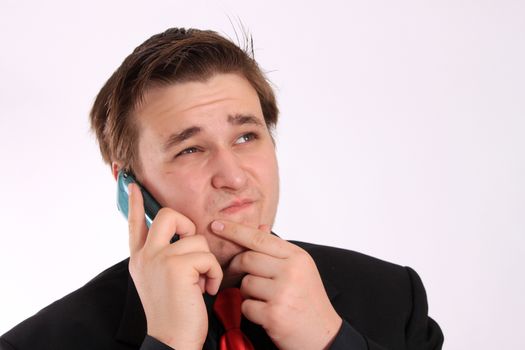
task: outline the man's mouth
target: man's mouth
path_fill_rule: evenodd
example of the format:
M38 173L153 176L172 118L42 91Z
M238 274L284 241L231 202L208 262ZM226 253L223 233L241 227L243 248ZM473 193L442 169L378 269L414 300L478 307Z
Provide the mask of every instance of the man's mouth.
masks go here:
M228 214L233 214L238 212L249 208L254 202L254 200L248 199L236 199L228 204L227 206L220 210L221 213Z

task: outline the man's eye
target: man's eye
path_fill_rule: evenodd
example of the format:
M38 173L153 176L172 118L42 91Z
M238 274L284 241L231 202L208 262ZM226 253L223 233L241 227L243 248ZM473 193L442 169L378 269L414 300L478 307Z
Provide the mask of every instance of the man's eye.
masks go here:
M235 144L240 144L248 142L253 140L257 138L257 135L254 133L248 133L239 137L235 142Z
M180 157L178 156L194 153L195 153L199 150L195 147L191 147L187 148L177 154L176 157Z

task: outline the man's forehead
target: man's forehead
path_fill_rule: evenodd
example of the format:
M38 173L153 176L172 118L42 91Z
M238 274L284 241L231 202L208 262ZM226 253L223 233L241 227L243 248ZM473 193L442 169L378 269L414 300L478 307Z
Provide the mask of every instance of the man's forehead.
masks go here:
M136 112L140 120L146 122L150 121L162 122L165 118L177 119L181 122L198 123L200 118L210 115L223 118L225 122L239 115L250 115L264 123L259 99L257 93L246 79L236 74L219 74L205 81L193 81L173 84L166 86L156 86L148 90Z
M259 100L257 93L250 83L242 76L237 74L229 73L227 74L217 74L205 80L178 82L167 85L158 85L147 89L142 100L142 107L146 107L153 102L167 98L173 104L177 104L182 112L189 109L202 107L211 104L219 103L226 100Z

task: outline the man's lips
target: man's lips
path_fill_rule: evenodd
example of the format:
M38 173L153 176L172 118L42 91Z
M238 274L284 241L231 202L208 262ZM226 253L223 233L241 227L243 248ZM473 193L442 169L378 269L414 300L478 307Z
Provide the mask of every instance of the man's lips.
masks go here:
M219 211L222 213L229 214L233 214L239 211L249 208L254 202L254 200L248 199L237 199L228 204L228 205Z

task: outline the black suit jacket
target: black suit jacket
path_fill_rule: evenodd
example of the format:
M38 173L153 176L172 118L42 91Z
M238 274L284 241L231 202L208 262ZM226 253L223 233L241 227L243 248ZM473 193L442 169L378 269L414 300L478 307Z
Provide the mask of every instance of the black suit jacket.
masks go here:
M361 338L362 348L374 350L387 349L441 349L443 338L440 328L427 314L427 303L425 291L420 278L412 269L389 263L352 251L300 242L292 242L306 250L315 260L329 298L339 314L345 321L332 348L346 349L356 341L356 336ZM145 337L146 327L145 315L136 290L128 271L128 260L124 260L103 272L81 288L50 305L12 329L0 338L0 350L26 350L139 349Z

